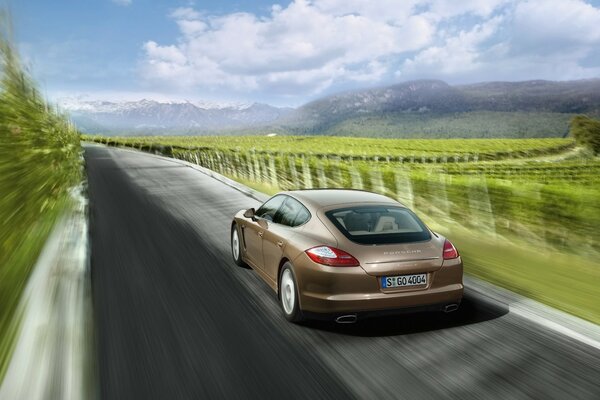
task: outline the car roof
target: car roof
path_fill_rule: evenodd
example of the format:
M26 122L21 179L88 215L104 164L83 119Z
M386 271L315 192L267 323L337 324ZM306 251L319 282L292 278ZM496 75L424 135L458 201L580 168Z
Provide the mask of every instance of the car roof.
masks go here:
M282 192L294 197L306 205L318 209L339 204L354 203L390 203L399 204L391 198L379 194L361 190L347 189L307 189L305 190L299 190Z

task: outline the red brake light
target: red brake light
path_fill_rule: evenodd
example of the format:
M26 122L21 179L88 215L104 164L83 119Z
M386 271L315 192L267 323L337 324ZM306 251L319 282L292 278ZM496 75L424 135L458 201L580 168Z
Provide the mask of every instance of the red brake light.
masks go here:
M443 253L443 259L446 260L454 259L459 257L459 254L457 250L454 246L450 241L446 240L444 244Z
M359 262L350 254L342 250L328 246L319 246L306 250L306 253L311 260L319 264L330 266L358 266Z

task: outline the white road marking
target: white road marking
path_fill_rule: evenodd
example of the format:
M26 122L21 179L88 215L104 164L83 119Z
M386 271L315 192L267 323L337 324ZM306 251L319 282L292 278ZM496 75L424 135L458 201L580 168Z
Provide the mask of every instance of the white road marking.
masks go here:
M541 316L532 311L531 307L525 304L515 304L510 306L510 312L533 322L544 327L551 329L561 334L576 340L600 350L600 341L594 339L582 333L576 331L549 319Z
M471 276L465 276L464 280L466 288L474 295L497 302L501 305L508 306L510 313L526 319L534 323L586 344L600 350L600 326L567 313L556 309L479 279Z

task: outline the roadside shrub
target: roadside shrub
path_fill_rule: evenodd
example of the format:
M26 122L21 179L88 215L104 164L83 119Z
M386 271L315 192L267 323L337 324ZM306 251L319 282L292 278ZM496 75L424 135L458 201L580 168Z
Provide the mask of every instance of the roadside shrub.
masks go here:
M600 154L600 120L596 120L583 115L579 115L572 118L570 126L570 133L575 139L577 143L590 149L596 155Z

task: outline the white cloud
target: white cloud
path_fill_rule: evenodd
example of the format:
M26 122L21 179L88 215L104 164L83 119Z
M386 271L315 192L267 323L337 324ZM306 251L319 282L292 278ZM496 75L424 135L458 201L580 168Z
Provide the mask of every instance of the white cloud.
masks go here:
M442 42L424 49L402 63L397 75L405 79L427 76L462 82L471 82L481 80L511 80L544 79L556 80L598 77L600 73L598 49L600 45L600 10L581 0L505 1L503 5L498 1L491 0L486 2L472 2L474 6L482 6L474 12L484 20L467 31L451 25L449 29L437 31ZM592 56L596 56L596 63L585 63ZM433 4L430 13L438 7ZM461 2L462 7L471 2ZM436 10L440 13L443 7Z
M425 18L411 13L412 3L387 0L379 2L326 0L317 1L297 0L285 7L273 6L270 15L262 18L249 13L236 13L219 16L208 16L190 8L179 8L170 15L179 26L181 37L177 44L161 46L151 40L144 45L145 55L142 70L145 78L188 86L222 86L244 91L258 88L269 88L282 92L300 90L306 93L317 92L336 82L343 81L377 82L387 71L386 59L411 51L418 50L429 44L435 32L435 27Z
M192 37L203 34L208 27L201 19L201 14L191 8L187 7L188 8L179 8L172 12L170 15L171 18L175 19L184 37Z
M209 89L291 96L315 94L327 89L361 85L387 83L393 80L436 77L452 82L497 79L514 80L536 78L562 79L566 77L588 77L598 73L598 65L583 65L585 60L600 58L597 48L600 43L600 10L581 0L544 0L528 1L506 0L463 0L456 2L441 0L294 0L288 6L273 5L267 17L244 12L214 16L189 7L175 9L170 15L179 28L180 36L176 42L162 45L150 40L143 45L144 54L140 70L147 84L161 84L186 90Z
M515 47L538 53L559 52L568 51L576 47L600 44L600 10L580 0L554 0L550 1L528 1L517 4L514 14L514 24L513 28Z
M132 4L132 0L110 0L114 3L121 6L128 6Z
M459 74L467 74L481 67L483 62L480 58L481 56L481 45L496 34L503 19L499 16L496 16L482 24L478 24L468 31L461 31L456 34L452 34L445 37L443 44L439 46L431 46L417 54L415 57L406 60L403 64L400 75L405 74L412 76L424 75L433 76L451 76Z

